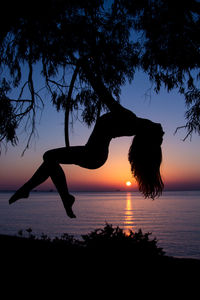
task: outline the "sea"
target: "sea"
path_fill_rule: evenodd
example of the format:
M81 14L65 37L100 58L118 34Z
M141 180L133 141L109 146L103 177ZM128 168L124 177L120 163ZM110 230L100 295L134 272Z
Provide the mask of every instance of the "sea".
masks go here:
M103 229L106 223L111 224L115 227L119 225L127 234L131 231L136 232L141 229L143 233L152 233L149 237L158 239L157 245L163 249L166 255L182 258L195 258L200 259L200 191L165 191L162 196L154 200L149 199L145 199L137 192L74 192L76 201L73 207L76 215L76 219L71 219L67 217L59 196L56 192L42 192L36 191L31 193L28 199L22 199L11 205L8 204L8 200L12 194L9 192L0 192L0 234L29 236L31 228L32 234L38 237L45 235L51 238L60 237L65 233L72 235L76 238L81 240L83 235L87 234L96 229Z

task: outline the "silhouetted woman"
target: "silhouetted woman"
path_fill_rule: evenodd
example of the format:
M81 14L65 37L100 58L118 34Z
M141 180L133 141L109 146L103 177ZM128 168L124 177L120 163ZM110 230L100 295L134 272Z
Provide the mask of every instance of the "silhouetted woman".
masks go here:
M70 195L68 189L65 176L60 164L74 164L87 169L95 169L101 167L107 160L110 141L114 138L125 136L135 136L129 151L128 158L131 165L131 170L139 185L139 190L143 193L145 197L149 197L154 198L162 193L163 185L160 173L160 166L162 159L162 154L161 150L162 138L164 133L160 124L151 121L146 119L139 118L132 112L124 108L111 97L107 102L110 112L105 114L98 118L94 129L85 146L81 146L67 147L50 150L43 154L43 162L29 181L24 184L9 200L10 204L21 198L27 198L32 190L45 181L50 176L61 198L67 214L69 217L74 218L75 216L72 210L72 206L75 200L74 196Z

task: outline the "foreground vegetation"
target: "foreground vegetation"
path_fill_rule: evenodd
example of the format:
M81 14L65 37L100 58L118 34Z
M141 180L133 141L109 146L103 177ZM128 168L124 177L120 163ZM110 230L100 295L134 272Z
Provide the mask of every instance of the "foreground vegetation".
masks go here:
M78 272L84 272L87 270L93 272L100 270L114 276L117 274L119 269L125 273L129 270L145 273L158 272L165 270L169 271L176 270L181 274L182 271L192 271L200 268L200 260L190 259L182 259L166 256L162 248L158 247L158 242L156 238L150 238L151 233L143 233L141 229L136 232L125 233L123 229L106 224L104 228L96 229L88 234L82 236L81 240L73 237L72 235L64 234L60 237L51 238L44 234L39 237L34 236L31 228L18 232L18 236L8 236L0 235L1 252L4 259L4 263L11 265L15 265L15 269L25 265L28 269L42 267L45 272L50 268L50 270L57 268L65 270L78 270Z
M20 230L17 234L23 239L24 234L28 235L26 239L38 242L41 242L52 247L66 247L70 249L77 249L97 251L101 251L101 253L111 251L117 252L126 251L130 252L134 255L139 256L157 257L164 256L164 252L162 248L158 247L156 238L150 240L150 232L144 234L140 228L137 233L130 230L129 234L125 233L124 230L118 227L114 227L110 224L106 224L104 228L100 228L96 229L85 235L82 235L82 240L74 238L72 235L65 233L60 237L56 237L52 239L43 233L40 237L36 237L33 233L31 228L29 228L24 231Z

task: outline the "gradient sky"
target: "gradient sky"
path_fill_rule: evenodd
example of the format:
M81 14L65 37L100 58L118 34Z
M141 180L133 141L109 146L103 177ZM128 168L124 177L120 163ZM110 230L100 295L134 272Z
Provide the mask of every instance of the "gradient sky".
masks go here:
M135 79L131 85L128 84L122 88L121 100L121 104L127 108L132 110L137 116L147 118L162 124L165 132L163 146L163 160L161 171L166 189L200 189L200 137L194 134L191 140L182 141L186 134L184 129L173 135L177 127L185 124L184 114L185 110L185 103L184 98L175 91L168 93L163 89L157 95L152 89L150 94L150 90L151 84L143 73L137 73ZM42 155L46 150L64 146L64 139L63 128L64 118L62 112L57 113L55 109L47 105L37 126L39 136L32 142L31 146L21 158L21 154L25 146L26 133L19 129L19 144L15 147L9 146L7 152L2 149L2 153L0 157L0 189L13 189L17 188L25 182L33 173L42 161ZM135 181L131 174L127 156L132 137L125 137L121 138L113 139L110 145L108 160L104 166L96 170L88 170L75 166L69 165L64 167L65 172L70 190L114 190L118 189L125 190L137 189ZM92 130L93 126L89 129L78 120L74 124L73 130L70 135L70 141L71 145L84 145L86 142ZM54 188L50 180L48 180L37 189L47 189ZM132 187L126 187L125 183L129 179L132 183Z

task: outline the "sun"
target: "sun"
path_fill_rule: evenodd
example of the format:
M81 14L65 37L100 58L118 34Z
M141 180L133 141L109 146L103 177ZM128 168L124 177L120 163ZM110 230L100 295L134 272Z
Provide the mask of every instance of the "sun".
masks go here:
M126 181L126 186L129 187L133 184L129 181Z

